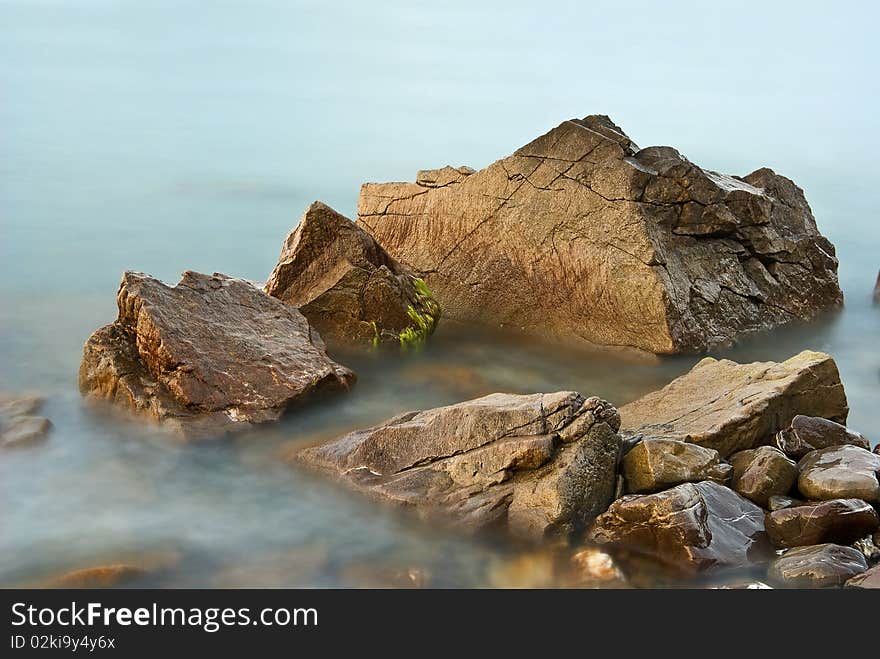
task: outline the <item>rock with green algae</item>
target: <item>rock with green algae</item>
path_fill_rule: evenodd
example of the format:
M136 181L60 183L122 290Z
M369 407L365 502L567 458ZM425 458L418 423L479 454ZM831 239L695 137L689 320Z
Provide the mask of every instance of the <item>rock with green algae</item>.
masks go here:
M277 264L265 286L266 293L300 309L328 343L339 345L377 347L381 344L399 344L406 348L423 344L435 329L440 317L440 308L424 281L390 257L374 239L354 223L325 204L317 201L310 205L297 226L286 238Z

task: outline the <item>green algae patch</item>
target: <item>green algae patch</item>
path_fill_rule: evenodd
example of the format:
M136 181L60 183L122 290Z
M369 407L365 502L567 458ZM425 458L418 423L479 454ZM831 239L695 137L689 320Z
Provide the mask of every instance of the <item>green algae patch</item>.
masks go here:
M399 333L399 340L402 349L420 348L435 329L441 316L441 308L434 298L429 288L424 280L420 278L414 278L413 285L415 292L415 299L414 304L408 306L407 313L411 324Z

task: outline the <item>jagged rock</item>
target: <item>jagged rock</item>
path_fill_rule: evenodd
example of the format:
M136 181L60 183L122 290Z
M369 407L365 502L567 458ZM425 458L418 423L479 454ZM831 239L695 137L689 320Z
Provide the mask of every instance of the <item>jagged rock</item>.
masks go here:
M847 580L844 587L851 588L874 589L880 589L880 564L875 566L862 573Z
M732 489L764 508L768 508L770 496L784 495L789 492L797 479L798 472L796 463L788 458L782 451L770 446L763 446L738 452L731 456L730 461L733 467Z
M616 433L620 420L616 408L597 398L586 398L575 392L525 395L494 394L455 405L401 415L372 428L358 431L326 444L305 449L298 456L304 463L333 473L352 486L378 498L413 507L426 514L438 513L467 528L501 526L524 538L539 538L551 534L568 534L585 527L610 504L614 490L620 441Z
M0 393L0 448L11 448L25 446L45 439L51 427L51 422L46 418L37 414L44 402L40 396L27 395L23 396Z
M867 570L867 564L863 555L855 549L828 543L818 545L793 548L787 551L771 563L768 570L768 580L775 585L797 588L820 588L841 586L849 579Z
M766 443L777 431L788 426L795 414L806 413L845 423L848 412L846 397L836 364L828 354L805 351L783 362L760 362L741 364L728 360L703 359L688 372L663 388L620 408L621 424L625 435L640 435L687 441L717 450L722 457Z
M729 342L738 336L816 314L842 303L834 246L820 234L802 191L790 180L765 168L739 178L699 168L669 146L640 149L606 116L569 120L487 168L466 176L420 173L416 183L367 183L361 188L357 220L396 258L424 274L449 318L516 328L535 334L568 337L608 346L629 346L656 353L691 351Z
M771 495L768 499L768 503L767 508L772 511L779 510L802 504L802 502L789 496L775 495Z
M877 476L880 471L880 456L858 447L847 445L819 449L808 453L799 463L798 488L803 495L811 499L824 500L843 498L855 498L874 503L880 503L880 483Z
M768 513L765 519L765 530L776 547L786 548L832 542L844 545L848 545L870 534L880 526L877 512L867 503L858 499L837 499L818 503L795 506Z
M314 202L305 212L296 228L286 238L278 261L265 286L266 293L298 308L327 342L368 346L382 342L411 343L424 341L433 331L439 319L440 309L424 282L398 263L367 233L347 218L320 202Z
M730 478L732 466L720 462L720 457L717 451L682 441L661 439L645 439L637 444L623 457L622 468L626 483L626 491L632 493L647 493L654 492L686 482L697 482L705 480L713 480L723 484Z
M248 282L218 274L212 276L187 271L174 288L142 273L125 272L117 296L119 315L115 322L97 330L86 342L79 374L80 391L90 399L107 400L119 406L153 417L188 436L211 434L278 419L289 405L313 393L347 388L354 379L353 372L327 358L322 340L299 311L264 293Z
M800 459L809 452L816 449L842 445L851 445L870 450L870 445L867 439L859 433L851 430L845 426L825 418L796 415L792 421L790 427L778 432L775 439L776 446L785 453L796 460Z
M726 487L710 481L686 483L656 494L624 496L612 503L608 510L597 518L588 534L589 540L625 551L649 555L679 570L692 573L747 566L768 557L769 547L764 530L763 510Z

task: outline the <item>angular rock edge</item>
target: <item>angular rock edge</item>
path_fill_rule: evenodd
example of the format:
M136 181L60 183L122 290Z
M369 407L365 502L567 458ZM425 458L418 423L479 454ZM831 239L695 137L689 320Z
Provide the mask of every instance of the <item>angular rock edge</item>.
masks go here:
M108 401L118 406L156 419L187 437L198 437L246 428L251 424L277 420L291 404L314 392L347 389L356 379L353 372L328 358L322 340L299 311L262 292L251 283L220 274L208 275L187 271L173 287L142 273L124 272L117 296L118 320L97 330L86 340L79 375L79 388L87 399Z
M739 178L697 167L672 147L639 148L607 116L595 115L567 121L485 169L451 168L420 172L415 183L367 183L361 188L357 221L394 257L424 276L450 318L616 347L626 346L663 354L704 350L797 319L807 319L842 304L834 246L821 234L801 188L766 167Z
M298 308L318 330L324 340L334 344L376 346L380 343L398 343L405 347L424 342L434 330L440 317L440 308L424 281L398 263L366 232L350 220L317 200L309 206L296 227L286 238L279 259L264 288L266 293Z

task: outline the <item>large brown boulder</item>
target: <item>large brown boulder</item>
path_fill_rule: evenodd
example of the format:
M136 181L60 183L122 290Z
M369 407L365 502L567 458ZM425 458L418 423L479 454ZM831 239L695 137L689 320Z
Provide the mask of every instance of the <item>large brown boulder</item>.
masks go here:
M440 309L424 282L396 261L367 233L347 218L320 202L314 202L305 212L296 228L286 238L278 261L265 286L266 293L298 308L327 342L365 346L376 345L381 342L393 342L407 345L424 341L434 330L440 315Z
M783 362L760 362L741 364L725 359L704 358L692 369L663 388L620 408L621 426L626 433L686 441L717 450L724 458L738 451L769 443L776 432L787 427L796 414L809 414L845 423L848 412L845 392L834 360L828 354L805 351Z
M403 414L379 425L300 452L297 458L305 463L334 474L348 484L375 497L417 509L427 515L436 513L466 528L502 527L523 538L538 539L551 534L568 534L586 527L613 499L620 442L618 434L619 418L616 408L597 398L586 398L575 392L523 395L495 394L445 407Z
M624 552L650 556L684 573L697 573L730 568L744 567L768 558L769 547L764 530L764 510L724 486L708 480L700 483L686 483L655 494L625 496L615 501L608 510L597 518L588 534L588 539Z
M327 357L322 339L298 310L269 296L248 282L218 274L208 275L185 271L180 282L173 287L142 273L125 272L117 296L119 314L116 322L98 329L86 342L79 374L80 391L88 398L107 400L119 406L151 416L189 436L212 434L278 419L289 405L312 393L348 388L355 374Z
M850 429L845 426L823 418L798 415L792 419L790 427L778 432L775 439L776 446L785 453L797 461L811 451L822 448L844 445L851 445L870 450L870 444L864 436Z
M692 351L724 344L744 334L812 316L842 303L834 246L820 234L801 188L765 167L740 178L699 168L671 147L638 148L607 116L594 115L566 121L508 156L475 173L447 167L409 183L367 183L361 188L357 220L397 259L423 274L449 317L612 346L629 346L659 354Z

